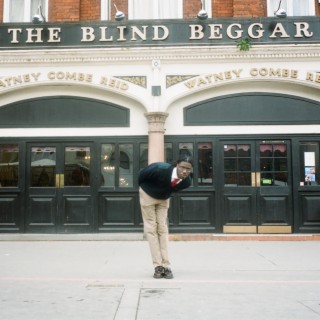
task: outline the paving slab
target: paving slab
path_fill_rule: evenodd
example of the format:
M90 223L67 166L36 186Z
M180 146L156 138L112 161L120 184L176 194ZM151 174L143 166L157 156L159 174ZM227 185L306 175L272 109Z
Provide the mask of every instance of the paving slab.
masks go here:
M0 241L0 320L7 320L101 320L163 320L192 319L239 320L320 320L320 241L170 241L169 247L175 279L152 279L153 270L147 241L138 241Z

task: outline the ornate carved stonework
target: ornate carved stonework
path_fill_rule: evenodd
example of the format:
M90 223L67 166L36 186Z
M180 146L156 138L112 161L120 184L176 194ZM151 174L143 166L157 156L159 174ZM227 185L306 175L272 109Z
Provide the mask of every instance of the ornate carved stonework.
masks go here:
M129 82L142 87L145 88L147 87L147 77L145 76L115 76L115 78L118 78Z
M194 77L199 76L197 75L170 75L166 76L166 88L168 88L179 83Z
M148 112L150 113L145 113L145 118L146 116L149 126L149 133L152 132L158 132L163 133L165 132L164 127L165 121L169 114L164 112Z
M103 49L93 49L63 50L59 49L50 51L46 50L39 50L35 51L31 50L22 52L9 50L1 52L0 65L11 65L15 67L19 64L29 67L32 65L47 64L54 65L64 63L78 63L79 65L88 64L92 65L95 64L100 65L106 63L130 63L144 62L148 64L153 60L158 59L164 63L168 61L172 63L176 61L180 63L186 61L189 63L198 63L199 61L211 63L214 61L230 61L234 63L238 63L246 61L260 60L265 61L279 59L287 61L291 59L295 61L299 59L304 62L308 60L320 59L320 44L313 45L276 45L256 45L248 52L239 51L236 45L216 48L208 47L204 47L199 52L199 48L188 47L182 48L157 48L157 50L140 50L142 51L129 50L125 51L120 49L109 50Z

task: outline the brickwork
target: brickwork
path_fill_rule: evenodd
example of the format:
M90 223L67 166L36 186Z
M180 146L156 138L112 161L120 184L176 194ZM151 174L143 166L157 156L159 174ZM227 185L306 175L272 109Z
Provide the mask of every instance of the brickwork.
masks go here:
M233 15L233 0L212 0L213 15L211 16L216 17L232 17Z
M0 21L3 21L3 4L4 0L0 0Z
M101 0L81 0L80 7L80 20L100 20L101 14Z
M233 0L233 16L236 17L246 17L246 18L266 16L266 0Z
M49 3L49 21L52 22L60 22L65 21L63 22L74 21L79 21L80 19L80 0L50 0Z
M315 5L316 9L315 10L315 14L316 16L320 16L320 5L318 1L319 0L315 0Z
M195 18L200 10L201 10L201 5L200 1L183 1L183 17L187 19L190 18Z

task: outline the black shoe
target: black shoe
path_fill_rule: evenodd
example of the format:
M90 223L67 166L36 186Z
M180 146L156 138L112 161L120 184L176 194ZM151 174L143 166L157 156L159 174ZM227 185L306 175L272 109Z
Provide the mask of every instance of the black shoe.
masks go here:
M164 268L163 275L164 278L167 279L171 279L173 278L173 274L170 268Z
M166 270L161 266L157 266L155 269L154 275L153 277L157 279L163 278L164 274L164 270Z

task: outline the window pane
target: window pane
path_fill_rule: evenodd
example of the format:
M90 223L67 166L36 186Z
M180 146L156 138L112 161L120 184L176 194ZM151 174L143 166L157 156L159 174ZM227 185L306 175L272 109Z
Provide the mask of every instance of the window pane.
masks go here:
M319 143L306 142L300 145L300 186L311 186L320 185L320 180L319 157Z
M288 16L304 16L315 15L315 9L314 0L282 0L281 2L280 9L284 9L286 12ZM274 16L276 11L278 10L280 1L278 0L267 0L268 12L268 16Z
M224 176L225 182L225 186L237 186L237 174L235 173L225 173Z
M272 157L272 145L260 145L260 157Z
M129 0L129 19L169 19L182 18L182 0Z
M287 157L287 146L285 144L281 144L279 145L275 145L273 146L274 152L274 157Z
M238 156L241 157L250 157L251 155L251 150L250 145L238 145L237 148L238 152Z
M262 144L259 146L260 154L260 160L261 182L261 186L283 186L287 185L288 181L288 168L287 149L287 145L283 143L284 144Z
M250 172L248 173L239 173L238 178L238 185L241 186L251 186L251 174Z
M46 15L46 6L47 0L31 0L30 20L28 21L32 21L33 16L37 14L39 14L39 7L41 4L41 11L43 16L46 20L47 22Z
M235 157L236 155L236 145L224 145L224 157Z
M224 159L224 170L227 171L237 171L237 159Z
M0 187L18 187L19 170L19 149L18 145L0 145Z
M140 146L140 150L139 155L140 153L139 164L139 168L141 169L147 166L148 164L148 144L144 143L141 143Z
M126 187L133 187L133 145L131 144L120 144L119 147L120 158L119 179L119 187L125 188Z
M212 153L212 143L199 143L198 146L198 183L200 186L203 185L211 185L213 182Z
M246 159L241 159L240 157L239 162L239 166L238 164L239 171L250 171L251 169L251 160L250 158Z
M164 153L165 151L165 155L164 157L166 162L171 163L174 161L173 158L173 148L172 143L165 143L164 148L165 148Z
M30 187L55 187L56 163L56 147L32 147L31 152L31 176Z
M193 159L193 143L179 143L179 158L184 157L188 157L192 159Z
M65 181L64 186L90 186L90 147L65 147L65 153L64 176Z
M102 144L101 147L101 186L110 187L114 187L115 185L115 163L114 159L115 151L115 145L113 144Z
M225 182L225 186L251 186L251 145L247 144L236 144L234 145L224 145L224 162ZM233 171L234 173L230 175L229 171Z
M279 173L275 173L275 176L274 185L279 186L285 186L287 185L288 177L288 173L286 172L277 172Z
M24 22L24 0L10 0L9 9L9 22Z

